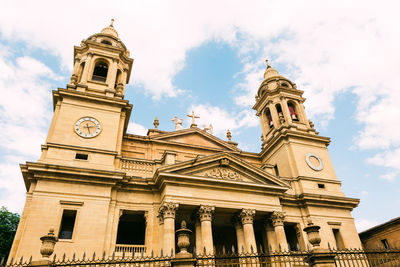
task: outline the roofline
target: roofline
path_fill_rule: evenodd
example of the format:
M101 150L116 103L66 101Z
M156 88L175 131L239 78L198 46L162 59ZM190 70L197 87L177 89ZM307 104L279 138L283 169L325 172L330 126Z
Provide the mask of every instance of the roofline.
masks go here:
M400 217L398 217L393 219L392 219L388 221L377 225L370 228L359 233L360 237L362 235L369 235L374 233L369 233L380 228L382 228L388 225L397 223L398 221L400 224Z

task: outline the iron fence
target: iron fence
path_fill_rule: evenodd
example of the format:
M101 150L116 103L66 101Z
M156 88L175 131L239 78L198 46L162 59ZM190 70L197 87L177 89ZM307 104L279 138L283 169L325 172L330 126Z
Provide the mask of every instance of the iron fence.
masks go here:
M196 267L286 267L292 266L301 267L306 267L311 265L311 258L316 254L311 251L280 251L268 253L226 253L214 255L193 255L194 263ZM115 256L115 253L106 257L105 253L99 256L95 254L88 256L84 253L82 257L78 258L75 254L69 259L64 255L60 257L54 254L49 263L50 267L88 267L92 266L101 267L172 267L175 257L169 256L155 256L152 251L149 255L139 254L141 255L133 254L127 255L124 253L120 256ZM324 254L333 258L336 267L400 267L400 249L349 249L341 250L329 249ZM7 263L0 260L0 267L26 267L31 266L32 261L32 257L27 259L21 258L16 261L12 259Z

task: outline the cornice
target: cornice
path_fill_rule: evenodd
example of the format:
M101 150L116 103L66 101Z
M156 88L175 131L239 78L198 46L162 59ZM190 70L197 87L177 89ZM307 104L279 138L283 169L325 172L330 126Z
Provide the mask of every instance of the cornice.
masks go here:
M32 180L36 180L45 179L51 180L74 181L94 184L113 185L122 180L126 176L125 172L119 171L113 171L67 166L43 163L35 162L26 162L26 164L20 164L21 171L23 176L26 188L29 190L29 187Z
M259 155L263 157L268 153L278 144L281 139L289 139L290 137L294 138L311 140L322 143L326 146L328 146L330 142L330 138L317 135L310 134L305 132L296 131L288 129L287 129L277 132L279 133L266 143Z
M317 194L307 193L303 193L298 195L293 195L285 194L281 199L281 204L283 205L308 206L317 206L328 207L332 208L333 207L343 209L351 210L358 206L360 200L355 198L350 198L346 197Z

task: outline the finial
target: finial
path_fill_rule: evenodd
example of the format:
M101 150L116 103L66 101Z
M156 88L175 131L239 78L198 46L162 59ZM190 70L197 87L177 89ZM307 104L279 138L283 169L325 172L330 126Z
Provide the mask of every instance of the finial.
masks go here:
M110 26L113 27L114 19L112 17L111 21Z
M228 141L231 141L232 136L230 130L227 130L227 137Z
M191 115L186 115L189 117L191 117L192 121L192 123L190 127L192 128L193 127L197 127L197 125L195 123L195 118L200 118L199 116L195 115L193 109Z
M153 124L156 130L158 128L159 124L159 122L158 117L155 117Z
M269 60L268 59L264 60L266 61L267 67L267 68L271 68L270 63L269 65Z

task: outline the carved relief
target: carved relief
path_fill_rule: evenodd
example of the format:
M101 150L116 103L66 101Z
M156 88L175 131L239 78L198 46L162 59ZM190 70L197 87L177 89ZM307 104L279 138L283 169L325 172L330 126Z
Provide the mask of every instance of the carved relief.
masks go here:
M212 220L212 216L214 212L215 208L216 207L210 206L202 205L199 207L198 214L200 221L210 221Z
M205 176L210 177L224 179L229 180L233 180L242 181L241 175L234 171L223 167L218 167L220 168L216 168L209 170L208 170L200 174L201 176Z
M241 217L242 222L243 226L245 224L253 224L253 222L256 211L255 209L242 209L242 210L239 216Z

